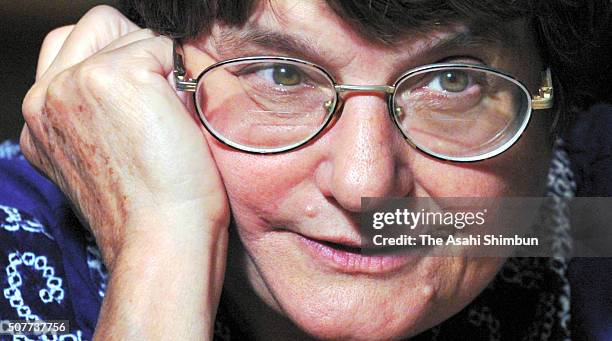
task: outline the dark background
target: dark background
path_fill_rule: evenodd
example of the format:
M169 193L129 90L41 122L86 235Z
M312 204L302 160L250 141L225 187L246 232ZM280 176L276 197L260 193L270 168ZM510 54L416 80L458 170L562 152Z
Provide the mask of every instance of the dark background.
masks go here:
M91 1L37 0L2 0L0 7L0 39L1 43L0 58L0 142L8 138L18 140L23 122L21 115L21 102L27 91L34 81L38 52L46 33L57 27L75 23L86 11L97 4L115 4L119 1L105 0Z
M0 13L0 33L2 44L0 55L0 141L8 138L18 139L23 123L21 116L21 102L25 94L34 81L38 50L47 32L57 27L74 23L91 7L103 3L117 6L120 0L88 0L74 1L52 0L3 0ZM592 92L596 93L596 101L603 101L612 102L612 92L610 84L612 77L612 46L612 22L607 33L601 34L598 43L599 47L596 53L575 57L585 60L580 64L585 66L583 71L585 77L592 80L594 86Z

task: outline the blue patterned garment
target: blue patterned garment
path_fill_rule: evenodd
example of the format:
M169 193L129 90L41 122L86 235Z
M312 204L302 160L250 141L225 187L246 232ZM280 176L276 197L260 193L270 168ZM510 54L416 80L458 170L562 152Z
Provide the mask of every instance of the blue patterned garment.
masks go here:
M56 186L36 172L22 156L17 145L8 141L0 144L0 269L0 320L70 320L70 333L57 337L56 340L91 340L106 287L107 275L98 250L91 235L81 228L76 218L72 213L66 199ZM24 336L0 336L1 340L32 340ZM42 336L40 340L55 340Z

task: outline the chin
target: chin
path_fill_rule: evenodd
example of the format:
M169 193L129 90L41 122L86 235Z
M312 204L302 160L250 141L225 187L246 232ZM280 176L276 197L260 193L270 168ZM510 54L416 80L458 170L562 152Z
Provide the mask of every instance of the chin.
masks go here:
M463 257L410 257L397 268L377 268L380 272L359 268L357 273L353 267L345 268L310 250L293 233L279 232L269 232L257 235L258 239L242 235L234 250L238 250L247 274L237 281L248 280L256 294L266 305L287 318L302 331L314 338L328 340L393 340L414 336L444 321L462 309L475 298L493 277L504 259L467 259Z
M327 334L323 334L321 333L312 335L317 339L326 340L356 340L360 341L379 340L403 340L414 336L428 328L419 328L411 326L403 329L392 329L385 325L379 326L371 326L371 328L365 328L362 330L357 330L347 331L341 327L339 331L337 330L331 331Z
M304 311L299 312L296 316L289 316L296 325L311 336L317 339L328 340L398 340L414 336L440 323L432 313L435 309L428 309L427 302L420 302L416 304L412 302L405 302L402 309L385 309L375 302L371 302L361 311L357 312L349 308L339 307L335 310L325 312L326 316L321 316ZM368 301L369 296L359 297L359 300Z
M437 313L436 289L425 281L417 281L414 275L403 276L378 277L341 274L310 268L307 260L287 256L285 260L294 266L287 268L283 267L269 268L264 264L258 266L266 285L257 289L266 292L257 292L258 296L273 298L266 303L285 316L302 331L317 339L328 340L393 340L413 336L433 326L449 316L449 311ZM295 271L288 274L288 270Z
M385 283L374 288L370 283L359 283L364 279L354 278L351 285L335 282L326 287L321 285L305 288L300 292L281 292L282 289L274 293L275 298L280 305L280 310L300 329L314 338L324 340L399 340L415 336L446 320L459 311L473 299L476 293L472 293L468 296L458 295L451 299L439 297L438 292L430 286L408 281L401 283Z

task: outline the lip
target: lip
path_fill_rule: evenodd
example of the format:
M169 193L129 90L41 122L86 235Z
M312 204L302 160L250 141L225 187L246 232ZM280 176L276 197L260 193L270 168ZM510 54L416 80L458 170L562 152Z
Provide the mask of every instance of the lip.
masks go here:
M393 273L400 270L408 264L422 258L427 247L414 249L381 254L362 254L357 250L358 244L354 242L346 241L332 241L313 239L300 234L296 234L299 243L305 251L313 257L315 261L340 272L352 274L368 274L372 275ZM333 247L334 243L339 247Z

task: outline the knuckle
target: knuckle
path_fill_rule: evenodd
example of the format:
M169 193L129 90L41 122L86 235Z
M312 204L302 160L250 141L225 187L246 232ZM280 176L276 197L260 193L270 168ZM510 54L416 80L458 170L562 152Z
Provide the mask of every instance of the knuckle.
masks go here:
M54 29L47 34L43 40L42 49L44 49L48 46L53 46L59 43L64 41L70 31L72 31L75 25L68 25L60 27Z
M21 110L22 110L22 114L26 122L36 119L40 114L42 107L41 98L41 90L39 85L35 84L34 86L29 89L26 95L23 100Z
M144 33L146 35L150 36L152 38L159 36L156 32L149 28L143 28L139 30Z
M98 92L107 89L112 86L115 70L111 67L107 67L104 63L100 63L96 61L90 61L82 63L75 71L74 76L75 80L80 88L90 90L94 92Z
M123 74L131 80L138 83L147 84L155 83L162 79L166 78L160 74L165 67L165 63L172 58L172 43L170 39L163 36L156 35L153 37L136 42L134 48L139 51L140 55L134 59L134 62L125 63L127 68L123 70ZM137 67L133 64L138 62L140 67Z
M66 80L68 77L69 72L66 70L59 74L51 81L46 90L44 104L44 108L53 107L57 106L65 100L66 94L71 92L67 91ZM41 113L41 114L45 114L46 111Z
M154 37L150 38L150 41L153 46L156 46L156 50L160 50L158 51L161 52L165 51L170 54L172 50L173 44L172 39L166 36L161 35L153 33Z
M120 11L111 6L107 5L98 5L89 10L85 15L83 19L103 19L107 20L110 17L119 16L123 16Z
M173 40L170 38L166 36L159 35L154 38L156 42L163 49L160 51L165 51L168 55L172 55L173 47Z
M158 80L160 76L147 70L139 69L135 69L130 71L128 75L131 83L143 85L149 85L154 83Z

